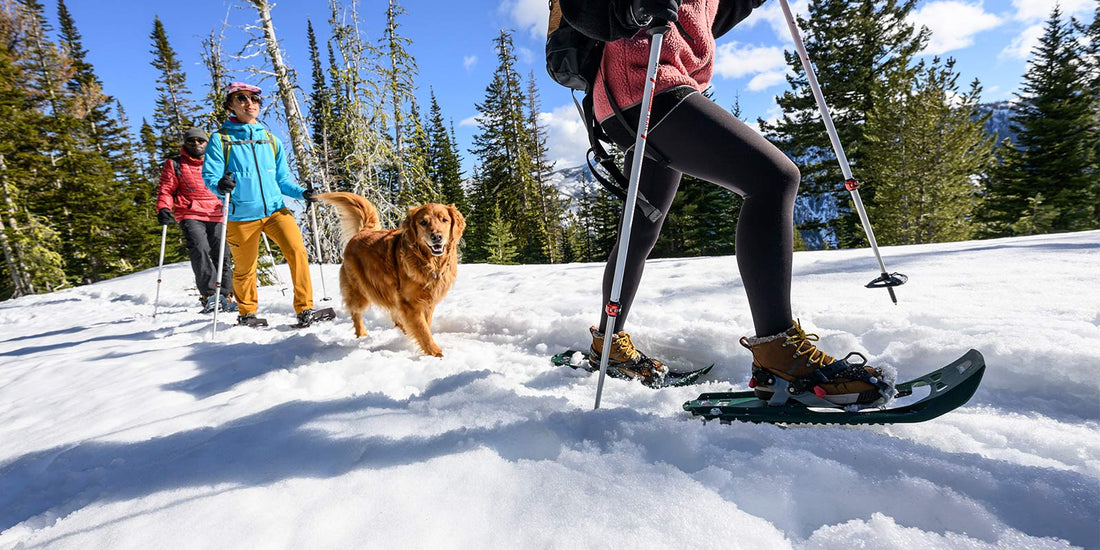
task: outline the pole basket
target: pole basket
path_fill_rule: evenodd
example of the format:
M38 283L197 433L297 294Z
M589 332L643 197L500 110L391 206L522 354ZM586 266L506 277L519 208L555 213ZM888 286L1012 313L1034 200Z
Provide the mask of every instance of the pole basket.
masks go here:
M866 288L886 288L899 286L907 282L908 278L905 274L895 273L888 274L884 273L879 277L866 284Z

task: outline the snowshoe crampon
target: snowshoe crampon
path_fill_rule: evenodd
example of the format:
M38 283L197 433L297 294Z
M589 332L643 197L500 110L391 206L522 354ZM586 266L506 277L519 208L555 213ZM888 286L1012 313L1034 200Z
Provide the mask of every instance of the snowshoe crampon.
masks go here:
M935 418L965 404L978 388L985 370L984 357L977 351L972 349L954 362L942 368L896 386L897 397L885 408L868 408L856 411L841 408L809 406L792 398L782 405L773 406L757 397L753 391L705 393L683 405L684 410L708 420L718 419L724 423L734 421L797 424L881 424L921 422ZM909 398L919 395L928 387L928 395L911 402Z
M684 372L668 371L663 378L652 378L640 377L635 373L609 366L606 374L611 377L620 379L637 380L647 387L656 389L666 387L686 386L697 383L698 379L710 371L714 364L705 367ZM552 356L551 361L555 366L567 366L571 368L591 372L598 372L600 368L590 365L586 352L575 350L568 350Z

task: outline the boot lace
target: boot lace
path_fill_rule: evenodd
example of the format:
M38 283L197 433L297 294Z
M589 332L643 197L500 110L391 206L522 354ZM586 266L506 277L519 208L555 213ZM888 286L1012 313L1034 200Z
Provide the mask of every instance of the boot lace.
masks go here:
M613 344L617 345L621 354L625 356L628 360L632 360L636 358L639 353L635 348L628 333L623 332L614 336Z
M794 356L796 358L806 355L810 366L819 369L828 364L832 363L834 359L825 353L817 349L815 345L811 343L819 340L819 336L812 333L807 333L801 328L800 323L796 322L793 328L796 334L788 336L785 341L784 346L792 345L796 346Z

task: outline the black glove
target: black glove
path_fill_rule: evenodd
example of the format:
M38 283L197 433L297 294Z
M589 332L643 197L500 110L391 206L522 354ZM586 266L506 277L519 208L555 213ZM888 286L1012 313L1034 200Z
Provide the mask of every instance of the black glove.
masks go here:
M174 218L170 209L166 208L163 208L157 211L157 220L160 225L167 225L175 222Z
M226 195L230 194L236 186L232 173L226 173L219 181L217 187L219 193Z
M675 23L678 19L678 10L683 0L632 0L631 14L636 24L640 28L649 26L654 19L667 21L669 23Z
M317 189L311 187L306 189L303 193L303 199L308 203L315 203L321 200L316 196L322 193Z

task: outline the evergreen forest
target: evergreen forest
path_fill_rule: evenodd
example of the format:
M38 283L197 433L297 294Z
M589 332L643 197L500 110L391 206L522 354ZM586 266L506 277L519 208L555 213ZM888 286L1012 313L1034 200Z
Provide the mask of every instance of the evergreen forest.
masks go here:
M278 123L296 180L328 190L363 194L378 207L385 227L395 227L409 208L427 202L454 203L468 222L461 253L465 263L530 264L603 261L614 244L622 202L591 180L571 195L558 188L549 151L541 117L543 96L568 94L564 87L540 91L533 73L521 74L511 29L484 38L496 54L495 69L476 108L477 131L470 149L460 151L452 118L439 107L434 84L420 74L403 21L407 13L397 0L389 0L380 36L364 36L356 3L330 2L329 36L318 36L313 21L281 21L271 0L234 0L256 16L248 29L216 28L200 40L174 43L159 18L149 22L147 61L160 75L149 87L157 108L150 119L130 120L123 104L109 95L89 59L77 23L63 0L49 19L40 0L0 0L0 299L53 291L157 267L162 237L154 206L165 159L178 155L182 133L195 125L213 133L227 117L220 101L229 82L265 75L264 119ZM1100 20L1079 21L1053 9L1010 107L1012 140L987 132L981 82L961 80L953 59L922 55L930 36L905 22L917 0L810 0L807 15L797 20L823 89L880 245L918 244L1100 228ZM801 203L829 206L798 222L795 248L848 248L868 245L799 59L789 51L787 88L776 98L783 115L772 121L757 120L762 133L796 162L802 172ZM739 196L686 176L652 256L671 257L734 254ZM324 206L297 212L313 261L340 263L339 219ZM289 66L277 34L300 28L309 41L308 66ZM242 69L242 53L225 51L227 32L248 32L250 69ZM202 74L186 74L179 60L179 46L202 51ZM169 227L165 263L187 260L179 232Z

